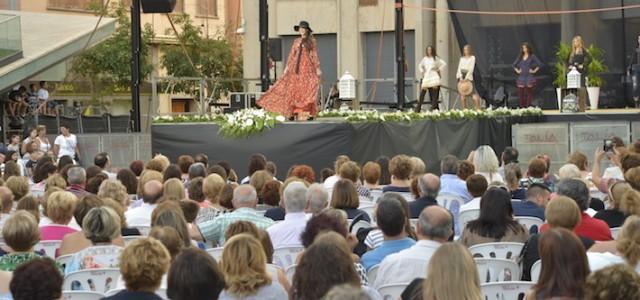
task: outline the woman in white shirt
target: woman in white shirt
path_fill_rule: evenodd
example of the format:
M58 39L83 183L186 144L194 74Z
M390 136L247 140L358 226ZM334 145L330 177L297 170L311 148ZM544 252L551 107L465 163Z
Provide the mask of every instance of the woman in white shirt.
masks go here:
M474 107L476 110L480 110L480 100L476 90L473 87L473 74L475 66L475 56L473 55L473 51L470 45L465 45L463 48L463 55L460 60L456 74L456 78L458 79L458 82L467 81L471 82L472 90L470 94L472 98ZM458 91L461 97L461 105L462 109L466 109L466 97L469 95L465 95L460 89L460 84Z
M46 126L42 125L38 125L36 130L37 134L35 138L39 145L39 148L42 152L47 153L51 150L52 150L51 144L47 136L46 135Z
M417 103L416 112L421 112L421 107L426 93L428 90L431 103L431 110L438 109L440 85L441 85L441 77L440 73L445 69L446 62L437 56L435 50L432 46L427 46L425 56L419 64L419 68L422 74L421 90L418 105Z

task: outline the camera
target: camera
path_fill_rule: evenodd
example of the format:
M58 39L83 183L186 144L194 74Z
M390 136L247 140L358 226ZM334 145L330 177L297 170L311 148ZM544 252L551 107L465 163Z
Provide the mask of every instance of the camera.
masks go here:
M608 152L613 152L614 145L612 141L613 140L605 139L604 142L603 147L603 151Z

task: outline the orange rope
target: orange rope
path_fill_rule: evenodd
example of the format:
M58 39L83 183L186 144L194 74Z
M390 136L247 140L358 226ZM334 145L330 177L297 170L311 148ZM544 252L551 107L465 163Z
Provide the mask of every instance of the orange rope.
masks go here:
M640 4L629 5L614 7L601 8L570 10L559 10L519 12L513 11L479 11L465 10L447 9L430 7L418 5L404 4L404 8L410 8L419 9L437 12L442 12L466 14L485 15L549 15L570 14L591 13L612 11L636 9L640 8Z
M384 41L383 39L384 35L384 25L385 15L386 9L383 9L382 12L381 25L379 43L377 51L376 66L376 78L380 78L381 74L381 69L382 53ZM374 81L371 88L369 100L374 101L377 90L377 81Z

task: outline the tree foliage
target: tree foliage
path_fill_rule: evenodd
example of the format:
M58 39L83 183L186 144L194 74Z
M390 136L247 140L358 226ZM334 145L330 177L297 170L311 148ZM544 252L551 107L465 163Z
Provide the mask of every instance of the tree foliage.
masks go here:
M167 71L168 75L176 77L201 77L213 79L213 84L207 81L205 87L206 91L205 95L217 98L229 91L238 91L241 87L241 81L223 81L219 79L242 78L242 62L234 56L232 47L222 34L215 38L204 37L200 26L195 26L187 14L171 16L178 31L178 40L180 44L168 44L162 46L162 53L161 64ZM193 82L174 82L172 86L173 92L182 92L196 96L199 92L199 83ZM170 28L168 34L174 33ZM185 47L184 51L180 43Z

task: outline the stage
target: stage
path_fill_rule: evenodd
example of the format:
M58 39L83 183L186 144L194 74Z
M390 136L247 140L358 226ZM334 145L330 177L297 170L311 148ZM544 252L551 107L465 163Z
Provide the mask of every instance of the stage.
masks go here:
M318 178L322 168L331 167L336 156L345 154L362 164L381 155L392 156L400 153L420 157L426 162L428 171L439 174L439 159L446 154L453 154L460 158L466 158L470 151L483 144L491 144L498 155L506 147L518 140L512 131L515 125L522 131L522 127L531 127L535 131L541 124L566 126L566 141L541 141L552 146L569 144L569 125L590 123L597 127L606 127L607 122L628 123L629 133L628 140L640 138L635 132L640 118L640 109L607 109L603 110L591 110L584 113L564 114L557 111L544 111L542 116L514 116L483 119L443 120L425 120L409 122L385 122L349 123L340 118L322 118L307 122L285 122L259 135L238 139L226 138L218 135L219 125L211 123L173 123L153 124L151 131L153 153L162 153L175 161L180 154L206 153L211 163L224 160L232 164L239 176L244 177L247 172L247 158L254 153L262 153L279 166L279 179L295 164L307 164L313 167ZM563 160L567 150L559 149L553 156ZM540 151L533 142L531 151ZM594 141L601 138L593 136Z

